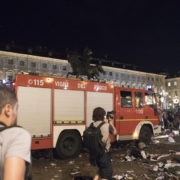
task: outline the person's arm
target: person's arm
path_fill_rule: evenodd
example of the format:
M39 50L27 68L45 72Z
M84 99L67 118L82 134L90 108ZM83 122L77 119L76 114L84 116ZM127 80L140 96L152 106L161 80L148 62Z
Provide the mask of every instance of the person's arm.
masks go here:
M25 167L25 162L22 158L16 157L9 157L5 159L4 170L4 179L2 180L24 180L25 175L25 171L26 165Z
M109 127L108 123L105 123L101 128L101 132L103 137L102 138L102 142L105 143L106 143L109 137Z
M4 169L4 180L24 180L25 173L26 169L26 162L29 163L31 163L31 153L30 149L31 145L31 137L29 133L22 128L16 127L12 128L7 129L7 133L14 135L12 138L9 138L9 142L10 142L5 156Z
M111 119L109 119L109 123L113 130L113 133L111 134L116 135L117 133L117 131L113 123L113 120Z

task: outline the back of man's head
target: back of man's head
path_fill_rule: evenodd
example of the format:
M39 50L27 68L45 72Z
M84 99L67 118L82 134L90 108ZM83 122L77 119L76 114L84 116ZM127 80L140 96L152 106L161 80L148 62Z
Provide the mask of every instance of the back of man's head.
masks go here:
M3 107L7 104L9 104L13 106L16 104L17 100L17 98L15 92L9 88L0 86L0 114L1 114Z
M103 121L104 119L104 117L106 113L104 109L100 107L98 107L94 109L93 112L93 120L96 121L100 120Z

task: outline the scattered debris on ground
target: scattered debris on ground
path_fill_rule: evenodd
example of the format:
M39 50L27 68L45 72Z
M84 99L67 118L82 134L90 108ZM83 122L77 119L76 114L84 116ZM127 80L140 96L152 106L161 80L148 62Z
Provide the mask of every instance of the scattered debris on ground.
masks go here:
M175 132L174 133L168 131L160 135L153 138L152 144L148 146L141 142L139 143L122 143L118 146L112 149L112 164L114 173L113 174L114 179L119 180L180 180L180 138L179 134ZM65 180L91 180L97 171L97 168L90 165L88 158L88 153L81 153L77 158L66 160L62 160L54 158L52 159L44 157L43 159L41 155L40 158L33 158L33 179L37 180L42 179L47 180L51 179L52 180L60 179Z

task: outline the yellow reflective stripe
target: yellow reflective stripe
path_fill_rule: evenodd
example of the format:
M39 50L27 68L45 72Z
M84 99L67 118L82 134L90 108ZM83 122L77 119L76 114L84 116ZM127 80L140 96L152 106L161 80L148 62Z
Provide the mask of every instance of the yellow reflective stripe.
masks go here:
M54 122L84 122L84 120L54 120Z
M154 121L159 119L116 119L118 120L114 120L117 121Z

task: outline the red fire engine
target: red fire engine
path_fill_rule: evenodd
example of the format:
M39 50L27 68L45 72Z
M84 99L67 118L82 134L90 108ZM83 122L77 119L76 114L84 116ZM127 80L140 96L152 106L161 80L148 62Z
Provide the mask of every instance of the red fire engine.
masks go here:
M150 141L151 136L156 133L159 122L159 118L155 108L154 109L155 102L155 98L154 94L142 89L135 89L119 87L116 87L112 84L101 83L61 78L41 76L36 76L17 74L15 84L15 89L17 93L19 104L18 120L19 124L29 131L32 136L32 150L41 149L56 148L58 156L63 158L75 156L79 153L82 145L82 134L85 129L92 121L92 112L95 107L102 107L107 111L115 110L115 118L114 122L118 135L116 136L116 140L125 140L140 139L144 141Z

